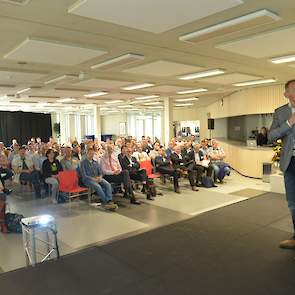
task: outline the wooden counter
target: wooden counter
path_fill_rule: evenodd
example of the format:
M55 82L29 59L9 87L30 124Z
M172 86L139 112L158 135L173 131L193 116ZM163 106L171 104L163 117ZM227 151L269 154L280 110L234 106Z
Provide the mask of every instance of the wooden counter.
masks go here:
M258 178L262 178L263 172L263 162L271 162L274 152L271 147L254 147L256 148L247 147L246 143L222 139L218 139L220 147L224 149L226 156L225 162L226 162L237 171L243 175Z

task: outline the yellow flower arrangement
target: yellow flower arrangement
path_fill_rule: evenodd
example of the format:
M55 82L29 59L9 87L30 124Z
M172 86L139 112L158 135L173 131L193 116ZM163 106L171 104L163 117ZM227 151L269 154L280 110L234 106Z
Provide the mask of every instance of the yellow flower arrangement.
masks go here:
M280 139L278 140L277 140L273 149L274 153L275 152L272 159L273 162L279 162L280 160L281 153L282 147L282 140Z

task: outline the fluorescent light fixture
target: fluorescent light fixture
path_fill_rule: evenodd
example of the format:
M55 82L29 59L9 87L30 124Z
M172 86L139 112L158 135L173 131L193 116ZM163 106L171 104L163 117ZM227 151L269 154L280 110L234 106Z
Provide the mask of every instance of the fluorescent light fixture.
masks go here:
M237 83L233 84L233 86L238 86L236 87L244 86L248 86L257 85L271 83L276 82L276 79L266 79L262 80L257 80L245 82Z
M151 106L147 108L151 109L161 109L164 107L162 106Z
M109 110L109 108L107 107L101 107L100 110L103 111Z
M39 102L41 103L37 103L36 106L37 108L40 107L42 108L48 105L48 102Z
M136 100L142 100L149 99L158 98L161 96L155 95L150 95L148 96L143 96L135 97Z
M64 98L62 99L58 99L57 102L63 103L70 102L76 100L75 98Z
M289 56L285 56L274 58L273 57L270 61L275 64L279 64L286 63L294 62L295 60L295 55L287 55Z
M116 67L132 63L144 59L144 56L142 55L130 53L123 55L120 56L95 65L91 66L91 69L98 69L96 68L104 69L108 69L114 67Z
M158 101L154 102L151 102L145 103L143 104L147 106L150 105L157 105L162 103Z
M132 108L132 105L120 105L122 106L118 106L118 108Z
M220 75L225 73L225 71L221 69L214 69L212 70L211 70L195 73L190 74L177 77L179 78L177 79L184 80L189 80L201 78L213 76Z
M56 78L49 80L43 83L46 85L54 83L59 82L66 79L72 79L70 80L77 78L77 76L73 75L64 75L60 76Z
M194 104L192 103L185 103L181 104L175 104L175 107L182 107L187 106L191 106Z
M83 96L89 98L97 97L105 95L109 94L107 93L109 92L101 91L99 92L97 92L86 94Z
M15 92L18 94L20 94L28 91L32 89L30 88L26 88L24 89L23 89L19 91Z
M104 103L109 104L114 104L124 102L121 100L109 100L111 101L107 101Z
M208 39L236 32L255 27L276 21L282 19L278 15L269 11L264 9L258 11L239 17L199 30L179 37L179 40L184 41L195 42L199 42L202 40L208 40Z
M0 96L0 100L4 100L8 99L8 96L6 95L2 96Z
M195 93L206 92L209 90L204 88L198 88L200 89L195 89L180 91L177 92L177 94L190 94Z
M178 99L174 100L177 102L181 102L196 101L200 99L197 97L191 97L193 98L188 98Z
M140 84L132 85L121 88L121 89L129 91L127 90L134 90L146 88L150 87L155 86L155 84L149 83L144 83Z

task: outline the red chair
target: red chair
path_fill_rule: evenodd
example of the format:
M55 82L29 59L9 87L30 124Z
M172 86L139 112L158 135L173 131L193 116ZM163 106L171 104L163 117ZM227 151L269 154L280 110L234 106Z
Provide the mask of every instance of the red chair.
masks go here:
M141 169L145 169L148 177L150 179L160 178L160 174L158 173L153 173L153 168L150 160L145 160L147 161L140 162L140 167Z
M78 175L76 170L69 170L67 171L63 171L59 172L58 176L59 184L59 188L60 192L67 193L70 201L74 198L82 195L86 195L87 194L89 199L89 192L88 188L84 188L79 186L78 181Z

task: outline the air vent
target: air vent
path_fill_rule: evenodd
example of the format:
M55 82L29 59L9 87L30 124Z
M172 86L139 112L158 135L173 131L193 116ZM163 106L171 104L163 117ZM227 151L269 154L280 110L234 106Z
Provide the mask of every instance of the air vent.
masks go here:
M27 5L31 0L0 0L1 2L5 2L11 4L23 6Z

